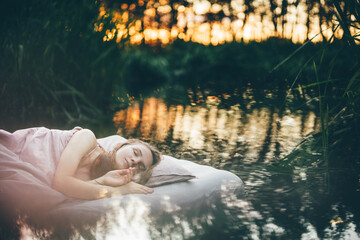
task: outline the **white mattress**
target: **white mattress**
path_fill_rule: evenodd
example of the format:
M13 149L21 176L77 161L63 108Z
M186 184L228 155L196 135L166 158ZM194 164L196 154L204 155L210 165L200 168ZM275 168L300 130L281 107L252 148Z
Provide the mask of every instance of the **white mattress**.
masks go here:
M11 207L19 209L27 214L27 224L41 226L60 235L68 231L82 236L87 240L86 234L96 238L103 237L109 239L121 236L125 239L151 239L155 235L165 235L180 227L182 234L191 234L197 229L202 227L196 223L208 223L216 220L217 216L228 214L227 208L234 200L244 196L244 188L242 180L231 172L217 169L185 160L176 160L185 168L197 177L189 181L154 187L154 193L148 195L136 194L90 201L67 200L63 195L51 189L38 170L17 160L10 151L0 145L1 160L0 183L2 194L0 200L3 217ZM124 139L118 136L114 136L104 139L99 139L100 144L106 149L111 149L116 142Z

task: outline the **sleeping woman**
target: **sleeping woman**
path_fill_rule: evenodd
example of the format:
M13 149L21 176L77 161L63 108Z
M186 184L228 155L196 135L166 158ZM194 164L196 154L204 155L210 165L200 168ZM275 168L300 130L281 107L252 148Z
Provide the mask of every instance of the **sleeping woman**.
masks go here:
M66 131L44 128L43 127L19 130L13 133L11 133L0 129L0 144L4 146L17 155L22 161L30 163L39 169L49 178L52 188L70 197L79 199L90 200L119 195L124 195L132 193L145 194L152 193L154 190L143 185L150 178L153 168L160 162L161 156L158 150L146 143L139 140L130 140L117 144L112 151L107 152L99 145L93 132L87 129L76 128Z

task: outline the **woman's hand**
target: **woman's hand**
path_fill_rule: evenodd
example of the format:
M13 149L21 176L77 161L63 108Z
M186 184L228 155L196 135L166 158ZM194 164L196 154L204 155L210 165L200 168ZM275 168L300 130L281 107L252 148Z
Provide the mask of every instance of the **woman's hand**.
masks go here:
M118 187L114 188L113 190L112 196L122 195L133 194L149 194L154 192L154 190L150 188L140 184L134 182L130 182L125 185Z
M134 174L135 168L128 168L130 169L113 170L108 172L100 178L94 180L99 184L104 185L115 187L117 187L122 186L129 183L131 180Z

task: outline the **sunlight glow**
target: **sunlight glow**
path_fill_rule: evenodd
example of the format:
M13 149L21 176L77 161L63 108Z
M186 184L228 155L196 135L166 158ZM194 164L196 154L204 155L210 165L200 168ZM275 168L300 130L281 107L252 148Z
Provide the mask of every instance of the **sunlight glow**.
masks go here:
M208 149L209 152L213 151L214 146L209 141L209 136L215 137L219 141L226 141L227 149L224 149L224 159L229 157L228 152L234 151L239 144L247 144L248 151L242 155L248 161L255 161L259 156L259 146L262 146L266 140L266 136L270 135L276 137L271 142L267 143L269 150L263 160L265 162L275 158L276 147L280 147L281 154L288 154L295 146L298 140L314 130L315 126L315 114L311 112L304 116L298 113L290 114L281 118L277 112L271 112L268 108L264 108L257 110L252 110L246 113L242 110L238 104L233 106L226 110L218 108L219 98L215 96L208 96L205 105L201 106L196 103L185 107L181 105L166 106L163 100L155 98L148 98L145 100L142 108L137 103L125 110L121 110L115 114L113 121L119 127L118 134L124 136L129 133L138 133L146 140L155 140L159 142L165 141L172 131L172 139L188 143L187 148L198 149ZM275 144L279 142L279 146Z
M247 42L252 40L259 41L265 40L271 37L279 37L290 39L294 42L303 42L315 36L314 41L322 41L323 36L328 40L333 33L332 28L322 23L320 24L319 16L315 14L308 16L307 11L306 1L302 0L296 3L289 2L285 10L281 8L281 1L276 3L277 7L275 8L273 13L269 10L271 6L268 1L256 0L252 2L254 9L248 12L244 0L233 0L228 3L215 3L213 4L206 0L194 0L188 1L189 5L185 6L175 3L171 3L167 0L162 0L157 2L151 1L147 3L145 11L143 10L144 15L140 20L135 15L137 8L143 6L144 2L139 0L137 4L122 4L119 10L108 12L104 6L100 7L98 16L99 22L94 24L94 30L100 32L104 30L104 24L101 20L111 16L111 22L115 23L116 29L107 29L103 40L108 41L115 39L118 43L124 40L128 39L131 44L168 44L178 38L187 41L191 41L201 43L205 45L215 45L222 44L233 41L242 41ZM221 18L208 18L208 14L218 14L222 12ZM342 36L343 32L339 30L334 34L338 38ZM317 5L311 11L315 13L320 11ZM356 29L351 27L350 32L355 33ZM286 15L282 15L282 11L286 11ZM171 19L176 17L174 24ZM337 23L333 20L332 25Z

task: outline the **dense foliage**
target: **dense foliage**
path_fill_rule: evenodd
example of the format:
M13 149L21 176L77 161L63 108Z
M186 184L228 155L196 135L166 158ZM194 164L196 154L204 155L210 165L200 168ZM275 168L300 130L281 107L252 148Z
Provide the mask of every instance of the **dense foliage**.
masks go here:
M76 1L32 1L7 1L3 3L5 11L1 16L1 50L0 75L1 127L11 129L57 121L74 123L80 120L91 121L128 104L134 96L140 96L163 91L162 96L177 103L201 102L206 96L245 91L249 87L255 89L277 90L284 94L284 99L289 92L312 103L318 101L318 107L321 118L321 142L325 158L337 143L349 139L359 139L358 121L359 117L359 58L358 36L352 32L359 25L359 3L350 1L336 2L323 5L316 1L305 1L310 15L313 9L317 9L320 18L332 23L334 28L341 28L344 33L343 38L339 40L333 35L330 42L297 44L285 39L271 38L263 42L234 42L216 46L209 46L177 40L171 44L163 46L129 45L129 39L123 39L119 44L115 41L103 41L103 33L95 30L101 20L105 28L110 29L116 24L109 16L118 11L133 11L128 24L135 19L143 19L145 10L169 3L174 11L180 5L191 7L191 3L184 1L159 2L151 1L131 8L130 2L123 8L125 2L105 1L105 5L109 15L99 15L99 9L104 7L102 2L88 0ZM275 29L284 22L279 21L286 13L286 6L302 2L290 3L284 0L279 6L270 0L271 7L284 9L280 13L268 12L273 15ZM254 8L255 1L245 1L245 15L263 10ZM229 15L221 11L215 16L204 18L203 21L216 21ZM231 6L231 1L218 1L217 4ZM348 147L335 148L343 150L355 150L356 146ZM155 21L166 21L161 17L150 20ZM172 21L166 24L177 24L175 16ZM337 21L329 20L335 16Z
M1 113L2 123L5 124L6 120L21 122L28 120L29 116L43 115L39 118L59 118L58 113L67 115L68 120L100 113L95 109L107 104L108 99L102 96L111 95L111 86L110 82L116 75L117 62L110 61L112 54L119 55L116 46L103 43L101 37L93 31L93 22L98 12L99 4L92 1L34 1L7 1L1 5L7 10L1 15L1 61L0 65L1 71L0 79L1 93L0 97L2 104Z

